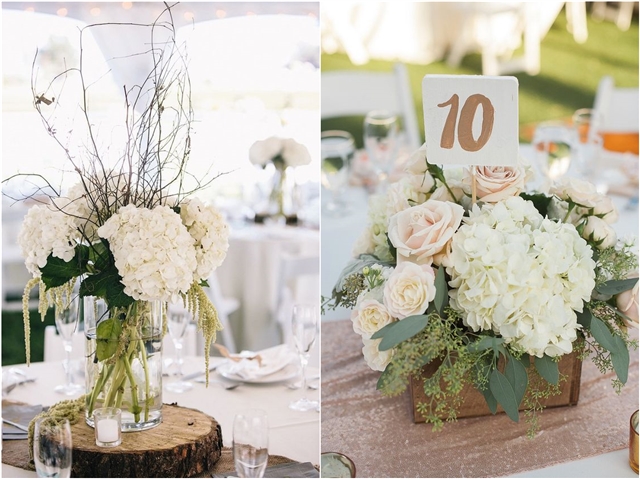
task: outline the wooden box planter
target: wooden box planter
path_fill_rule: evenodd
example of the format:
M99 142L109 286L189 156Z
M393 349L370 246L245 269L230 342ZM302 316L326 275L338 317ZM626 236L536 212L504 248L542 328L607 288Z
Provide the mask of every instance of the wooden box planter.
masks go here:
M566 380L560 383L561 394L553 396L540 402L546 407L570 406L577 405L579 397L582 363L575 352L563 356L558 364L558 368L561 375L567 376ZM466 385L460 394L465 397L456 417L460 418L483 416L491 414L483 395L471 385ZM412 377L409 383L409 389L411 401L411 406L414 423L426 422L417 409L417 405L421 402L426 402L427 398L424 393L422 380ZM423 368L422 377L431 377L440 364L434 361ZM502 407L498 406L497 412L504 412ZM525 409L521 403L520 410Z

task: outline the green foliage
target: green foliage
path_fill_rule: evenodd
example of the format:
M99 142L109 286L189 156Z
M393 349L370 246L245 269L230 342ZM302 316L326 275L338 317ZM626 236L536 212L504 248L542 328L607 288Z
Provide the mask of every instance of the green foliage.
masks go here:
M524 199L532 202L534 206L543 217L547 217L548 208L553 198L542 193L532 194L524 193L524 192L519 195Z
M559 373L558 366L557 362L550 357L545 354L541 358L537 357L534 360L536 370L545 380L551 384L557 385L559 381Z
M617 280L610 280L605 282L601 284L596 287L596 291L602 295L607 295L612 296L631 289L634 287L638 280L638 278L629 278L631 279Z
M526 394L523 399L525 420L529 426L527 433L527 438L533 438L539 429L539 416L544 408L543 403L546 399L561 394L560 384L568 378L561 374L558 380L558 384L549 383L540 376L535 368L529 368L529 383Z
M414 315L388 324L373 334L370 339L381 339L378 349L381 351L389 350L395 347L400 343L409 339L415 336L427 326L429 317L425 315Z
M498 369L494 369L491 374L489 380L489 388L496 400L503 408L509 417L515 422L519 422L518 408L518 404L516 400L516 394L508 379Z
M122 326L120 320L116 318L111 318L101 322L97 327L96 332L96 353L98 361L103 361L113 356L117 351L119 344L119 339L122 332Z
M67 283L73 279L87 272L87 265L89 258L89 247L82 245L75 246L75 254L73 258L67 262L50 254L47 259L47 263L44 267L40 268L42 281L49 288L61 286Z
M598 251L596 266L596 290L609 281L614 280L624 280L628 278L629 274L638 268L638 257L634 254L634 244L624 244L619 250L612 246L603 250Z

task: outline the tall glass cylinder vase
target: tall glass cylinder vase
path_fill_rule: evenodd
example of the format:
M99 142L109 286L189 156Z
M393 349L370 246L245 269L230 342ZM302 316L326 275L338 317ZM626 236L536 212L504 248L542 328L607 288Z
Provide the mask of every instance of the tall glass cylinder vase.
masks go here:
M270 216L273 220L285 222L292 208L292 198L287 175L287 168L285 167L273 169L272 186L269 201L268 211Z
M86 366L85 370L86 390L86 423L93 427L93 412L95 408L116 407L122 410L121 428L122 432L145 430L159 425L162 420L162 355L163 303L159 301L146 302L137 301L127 307L108 309L104 301L93 297L85 297L83 304L83 316L85 324L86 344Z

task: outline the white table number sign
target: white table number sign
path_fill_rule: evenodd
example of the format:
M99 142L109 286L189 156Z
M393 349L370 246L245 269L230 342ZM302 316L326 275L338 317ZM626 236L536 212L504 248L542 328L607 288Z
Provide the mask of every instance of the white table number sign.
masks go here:
M422 82L423 92L423 105L427 158L430 164L495 166L515 166L518 162L518 80L514 77L498 77L455 75L425 75Z

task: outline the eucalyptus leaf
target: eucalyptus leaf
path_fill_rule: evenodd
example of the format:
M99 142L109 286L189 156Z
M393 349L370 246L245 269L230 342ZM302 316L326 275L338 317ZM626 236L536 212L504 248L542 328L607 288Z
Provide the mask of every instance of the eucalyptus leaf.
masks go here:
M478 376L486 377L486 382L481 386L476 383L475 385L477 390L479 390L483 395L491 413L494 414L497 412L497 402L490 389L489 384L489 378L492 371L492 362L487 359L479 362L475 364L475 368Z
M468 347L469 351L474 352L478 352L492 348L494 348L503 343L504 343L504 338L500 338L491 336L481 336L481 338L477 341L469 344Z
M597 317L593 316L592 318L590 330L592 335L597 342L605 349L611 352L617 352L618 348L616 343L612 334L606 325Z
M626 384L628 378L629 360L629 352L623 340L619 336L615 336L614 341L617 346L616 351L611 353L611 358L613 366L617 376L621 383Z
M597 292L603 295L615 295L633 288L637 282L639 278L631 278L623 280L611 280L604 283L595 288Z
M534 361L537 372L548 382L551 384L557 385L559 380L559 375L558 364L550 357L545 354L542 358L536 357Z
M489 386L491 392L497 401L503 408L508 416L515 422L519 422L518 405L514 390L506 377L499 370L495 369L491 374L489 380Z
M119 320L115 318L111 318L101 322L96 329L96 353L98 361L103 361L113 356L117 350L119 337L122 331L122 327Z
M479 389L479 390L483 395L485 399L487 405L491 413L495 415L497 411L497 406L498 404L496 399L489 387L484 388L486 389Z
M371 339L382 339L378 347L379 351L383 351L391 349L400 343L414 336L424 329L428 323L428 316L424 315L410 316L398 321L396 321L385 326L371 336Z
M520 362L525 369L528 369L531 365L531 358L529 354L525 353L523 353L519 359Z
M589 329L591 326L591 321L593 317L592 313L591 312L587 307L583 307L583 311L581 312L576 312L577 318L577 322L583 326L584 328Z
M448 304L449 301L448 288L446 280L444 268L439 266L435 278L435 286L436 290L435 297L433 302L438 313L442 316L445 308Z
M521 362L512 357L510 357L505 367L505 376L513 388L517 405L519 406L525 394L528 383L528 378L527 371Z

